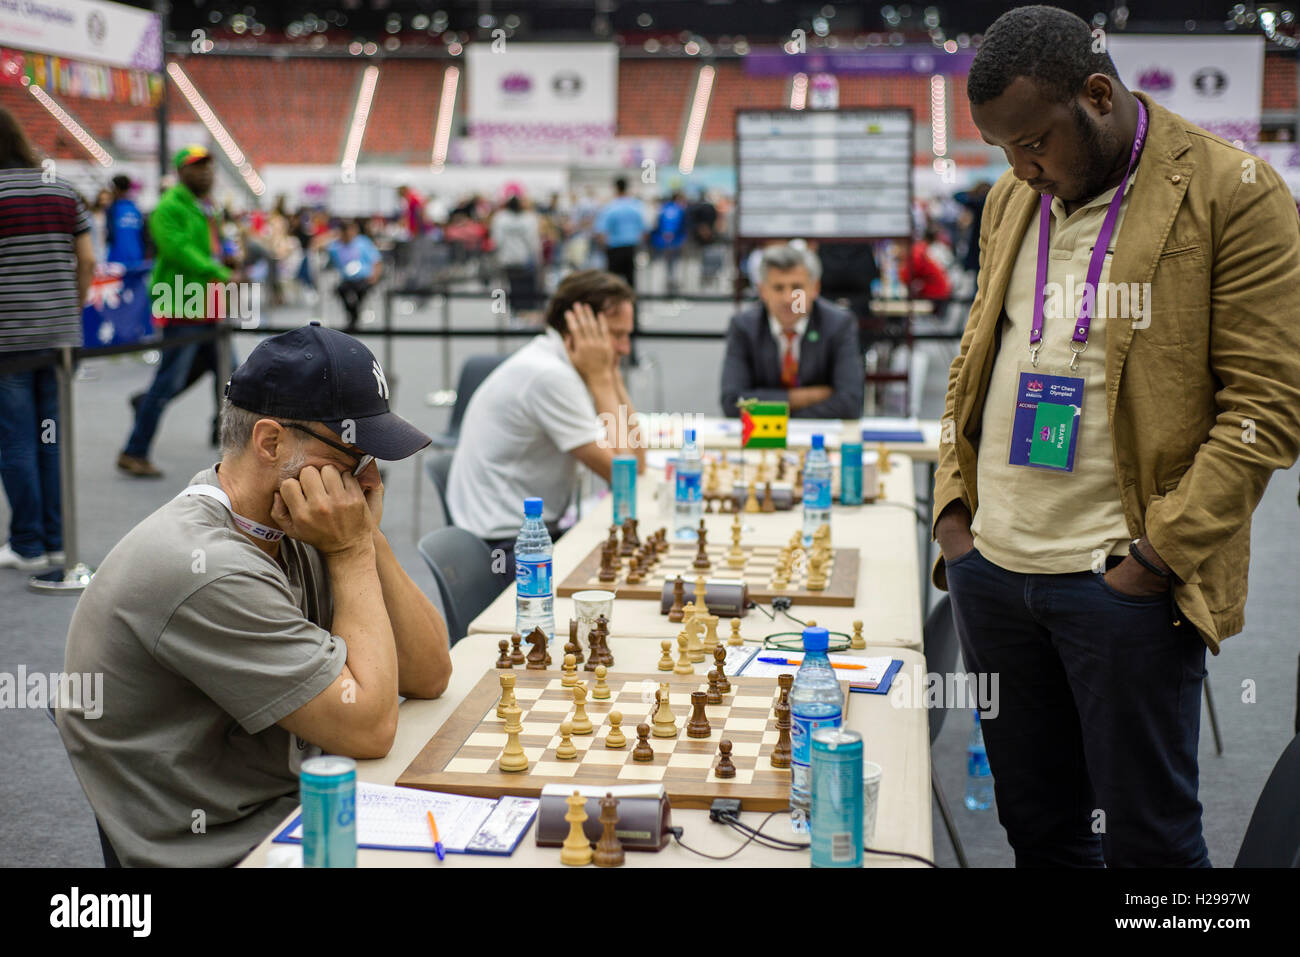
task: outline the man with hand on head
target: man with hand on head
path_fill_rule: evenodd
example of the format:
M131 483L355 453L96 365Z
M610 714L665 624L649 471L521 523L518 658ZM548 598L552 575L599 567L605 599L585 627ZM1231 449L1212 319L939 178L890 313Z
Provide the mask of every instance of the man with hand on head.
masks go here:
M728 331L722 373L721 402L724 415L737 416L739 399L788 402L792 417L856 419L861 416L864 396L864 368L854 316L820 297L821 264L817 257L806 249L777 244L762 251L758 266L759 303L746 306L732 318Z
M445 691L451 670L446 624L400 566L382 530L383 488L375 459L402 460L430 443L428 437L389 410L387 381L372 353L354 338L313 324L263 341L229 380L222 416L222 460L126 535L107 556L78 604L68 634L66 670L104 675L102 714L84 702L62 702L56 720L70 759L111 849L126 866L226 866L236 863L293 809L298 799L298 769L303 759L324 752L362 759L387 755L396 733L398 696L432 698Z
M644 443L634 442L633 409L619 367L619 359L630 354L634 293L623 280L607 272L591 270L572 273L561 282L546 309L547 329L497 367L474 393L466 409L448 483L447 505L451 521L507 554L506 580L514 580L513 545L523 518L523 498L537 496L544 500L543 518L553 537L575 489L580 463L608 481L615 455L636 455L639 473L644 469Z
M967 669L999 678L998 713L981 722L1002 822L1020 866L1209 866L1198 798L1198 736L1206 652L1244 628L1251 517L1273 472L1293 465L1300 447L1300 228L1285 182L1270 167L1126 87L1087 23L1065 10L1036 5L1008 11L986 31L967 81L973 119L986 142L1004 150L1010 167L988 193L980 228L980 277L959 354L951 366L934 496L934 532L942 551L933 580L948 591Z

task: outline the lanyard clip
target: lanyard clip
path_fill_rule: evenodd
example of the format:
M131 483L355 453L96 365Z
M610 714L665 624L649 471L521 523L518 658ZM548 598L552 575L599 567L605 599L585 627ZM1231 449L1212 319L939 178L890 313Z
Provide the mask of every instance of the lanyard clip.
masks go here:
M1030 345L1030 357L1031 363L1034 367L1038 367L1038 362L1039 352L1041 347L1037 344Z
M1070 371L1077 371L1079 355L1085 351L1087 346L1086 339L1081 345L1073 341L1069 344L1073 354L1069 366Z

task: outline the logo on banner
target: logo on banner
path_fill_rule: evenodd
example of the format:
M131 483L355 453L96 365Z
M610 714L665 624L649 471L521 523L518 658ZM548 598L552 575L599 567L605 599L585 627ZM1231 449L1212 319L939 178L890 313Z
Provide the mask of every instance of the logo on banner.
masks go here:
M582 93L583 83L581 75L572 71L564 71L556 74L552 79L552 90L557 97L569 99L578 97Z
M1216 67L1211 66L1199 69L1192 76L1192 83L1199 96L1209 99L1217 98L1223 95L1228 85L1227 75Z
M529 75L524 73L510 73L501 78L501 92L507 99L516 100L522 100L531 95L533 83Z
M1161 93L1168 93L1173 90L1175 83L1173 74L1158 67L1151 67L1137 72L1137 85L1139 89L1152 94Z
M106 21L101 13L97 11L92 11L88 17L86 24L87 33L90 39L95 46L100 46L104 41L107 31Z

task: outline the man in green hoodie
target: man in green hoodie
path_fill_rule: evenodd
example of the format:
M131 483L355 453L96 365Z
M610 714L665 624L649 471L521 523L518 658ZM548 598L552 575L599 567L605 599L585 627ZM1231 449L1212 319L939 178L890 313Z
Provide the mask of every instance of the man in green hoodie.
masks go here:
M192 335L199 327L213 324L217 317L209 314L208 283L226 283L232 273L221 261L221 245L214 217L207 203L215 177L212 155L203 146L188 146L177 153L174 162L180 182L163 193L148 225L157 251L150 285L154 320L162 331L163 342ZM132 431L116 464L121 471L136 477L159 478L163 475L149 460L149 451L165 406L187 386L192 366L214 369L214 392L219 408L222 385L216 378L216 341L165 348L150 389L134 404L136 411Z

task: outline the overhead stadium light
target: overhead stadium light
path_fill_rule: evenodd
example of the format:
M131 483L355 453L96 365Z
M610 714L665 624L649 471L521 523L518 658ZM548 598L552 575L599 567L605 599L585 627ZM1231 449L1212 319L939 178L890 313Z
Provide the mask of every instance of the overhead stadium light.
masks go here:
M701 68L697 79L697 83L687 127L683 140L679 163L679 171L684 174L690 174L693 169L706 118L716 71L712 65L706 65Z
M930 83L931 93L930 98L931 116L932 150L935 157L944 157L947 153L946 80L941 74L936 74L931 77Z
M804 110L807 104L808 82L808 76L804 73L796 73L792 79L789 105L792 110Z
M444 168L448 150L460 70L455 66L449 66L444 73L442 90L436 122L435 139L431 161L434 172L441 172Z
M362 144L380 72L378 67L371 65L364 70L361 84L358 94L341 164L342 169L346 172L355 170Z
M30 93L58 120L101 166L108 167L113 165L114 160L92 135L79 124L48 95L39 85L31 84L28 87Z
M167 72L229 161L236 169L256 196L262 196L266 191L266 186L251 164L210 108L178 63L172 62L167 65Z

